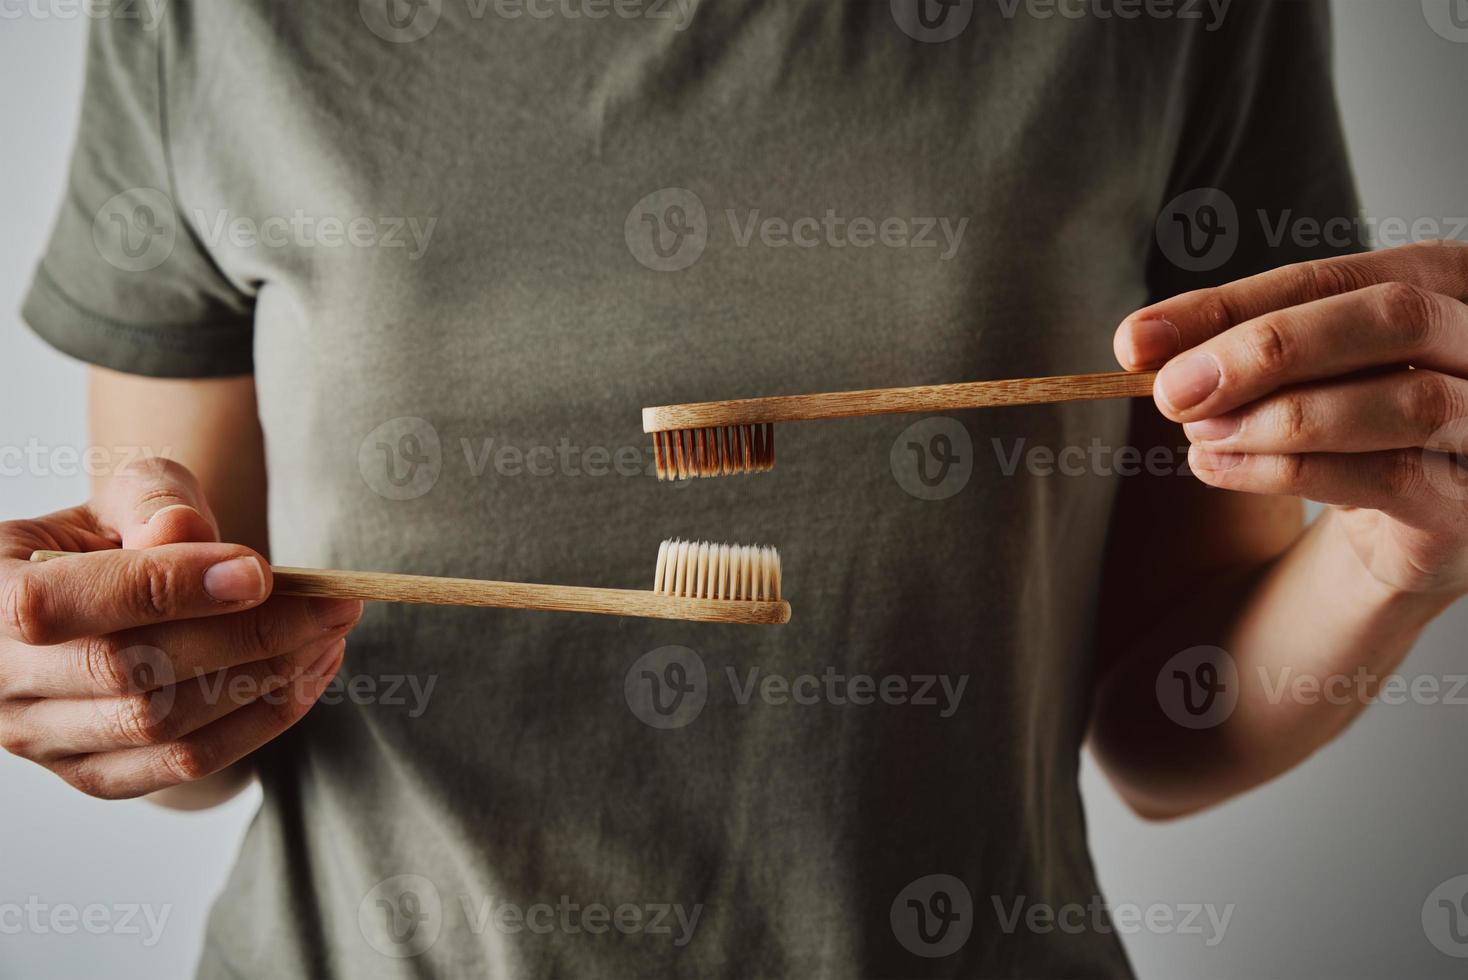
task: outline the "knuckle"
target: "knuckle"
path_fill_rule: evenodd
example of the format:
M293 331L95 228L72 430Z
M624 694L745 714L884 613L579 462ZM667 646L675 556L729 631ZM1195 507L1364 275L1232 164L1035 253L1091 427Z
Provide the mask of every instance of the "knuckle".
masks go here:
M1223 289L1216 287L1205 291L1200 297L1198 312L1203 321L1210 337L1220 334L1236 325L1235 310Z
M1266 377L1274 377L1284 372L1289 364L1293 353L1286 329L1281 319L1273 316L1268 316L1257 320L1248 328L1244 338L1244 344L1256 370Z
M149 693L129 696L121 700L116 715L117 733L126 744L139 747L167 742L172 734L168 713L159 709L159 701Z
M266 716L266 728L273 732L283 731L292 725L300 713L299 695L294 683L285 682L261 697L257 703ZM292 674L282 673L279 677L290 678Z
M121 647L117 640L110 636L95 636L82 639L80 653L83 669L87 677L99 692L111 695L125 695L131 693L133 688L132 672Z
M1336 261L1319 260L1302 263L1298 266L1302 301L1319 298L1329 298L1357 290L1365 284L1362 276L1349 261Z
M22 574L14 577L0 594L0 616L9 632L26 645L41 646L57 642L59 638L46 589L36 576Z
M282 654L270 658L266 661L263 688L268 689L286 684L300 674L306 665L298 654Z
M138 456L121 465L115 474L117 478L137 483L165 483L193 485L193 475L184 465L166 456L146 454Z
M1298 495L1306 489L1309 475L1306 456L1302 454L1288 454L1278 457L1278 482L1281 490Z
M130 600L134 611L147 620L165 620L176 618L179 606L175 590L177 575L175 569L168 563L146 555L140 558L133 577Z
M1429 434L1448 423L1462 418L1467 408L1458 385L1447 377L1432 371L1415 371L1409 373L1414 377L1407 389L1407 403L1403 410L1417 432Z
M188 502L176 487L168 485L150 487L138 495L136 503L139 508L148 510L159 509L163 506ZM159 504L158 508L151 506Z
M1280 398L1277 404L1277 422L1282 438L1288 443L1296 443L1306 441L1313 433L1313 419L1303 398L1295 396Z
M78 762L55 771L71 786L89 797L106 800L114 800L126 798L129 794L120 791L120 789L103 768L92 762Z
M285 649L289 644L291 630L288 623L282 617L264 609L257 609L240 615L240 642L243 652L250 654L272 655ZM252 656L246 659L259 659Z
M1415 496L1421 488L1425 475L1421 462L1421 452L1397 451L1387 455L1381 478L1383 491L1388 497L1399 498Z
M1397 334L1405 347L1410 350L1417 350L1427 345L1432 337L1437 318L1437 310L1435 302L1427 291L1413 284L1402 282L1390 282L1377 287L1381 312L1386 326Z
M12 755L22 758L30 758L34 755L37 746L35 732L17 717L10 717L0 722L0 748Z
M158 756L158 764L165 778L177 783L192 782L210 775L213 770L210 755L207 750L196 742L178 741L164 745Z

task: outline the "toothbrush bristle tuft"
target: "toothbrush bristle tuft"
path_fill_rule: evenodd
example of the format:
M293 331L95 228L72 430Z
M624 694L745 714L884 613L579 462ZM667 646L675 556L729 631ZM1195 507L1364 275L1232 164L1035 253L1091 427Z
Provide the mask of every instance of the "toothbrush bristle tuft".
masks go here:
M655 468L659 480L680 480L698 477L714 477L740 473L763 472L771 470L774 464L774 439L772 422L653 432Z
M661 543L658 554L653 592L686 598L761 601L780 600L781 572L779 553L773 547L732 545L669 539Z

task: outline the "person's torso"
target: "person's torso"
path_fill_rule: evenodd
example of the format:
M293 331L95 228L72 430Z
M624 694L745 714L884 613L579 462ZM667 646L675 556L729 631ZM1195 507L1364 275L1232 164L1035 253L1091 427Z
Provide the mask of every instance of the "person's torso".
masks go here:
M266 801L211 924L204 974L346 976L710 976L1125 975L1125 956L1108 930L1034 932L1009 917L1016 903L1088 903L1096 893L1075 777L1092 679L1094 607L1114 483L1105 465L1049 466L1031 450L1125 445L1129 404L1104 402L780 426L773 473L679 484L656 482L639 408L682 401L1110 370L1113 325L1143 301L1146 246L1173 155L1177 112L1167 83L1186 54L1189 23L1002 16L1003 4L956 5L966 21L950 40L935 7L905 29L886 3L364 3L200 5L171 40L170 127L179 205L226 275L256 293L256 375L269 456L273 560L293 564L632 588L649 586L659 539L676 535L779 547L794 620L785 627L738 627L514 611L371 605L327 702L263 755Z

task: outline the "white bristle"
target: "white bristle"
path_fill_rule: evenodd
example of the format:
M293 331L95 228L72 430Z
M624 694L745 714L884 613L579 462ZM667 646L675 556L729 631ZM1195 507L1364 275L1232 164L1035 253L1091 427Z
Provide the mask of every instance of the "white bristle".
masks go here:
M780 600L781 579L780 558L776 548L764 546L745 546L670 539L660 543L653 590L661 594L689 598L764 601Z

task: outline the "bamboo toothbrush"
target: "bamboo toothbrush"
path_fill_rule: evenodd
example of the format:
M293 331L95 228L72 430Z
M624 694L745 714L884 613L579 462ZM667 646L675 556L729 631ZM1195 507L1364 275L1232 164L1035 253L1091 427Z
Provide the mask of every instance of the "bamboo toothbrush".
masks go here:
M661 480L770 471L774 464L774 423L919 412L939 412L973 408L1131 397L1150 395L1157 371L1123 372L1004 380L729 400L643 408L643 431L653 435L656 473Z
M784 624L791 619L791 606L780 598L781 568L778 552L770 547L727 545L669 539L660 544L653 586L649 591L504 582L388 573L273 567L274 594L446 605L544 610L739 624ZM43 561L68 557L72 552L34 551L30 560Z

